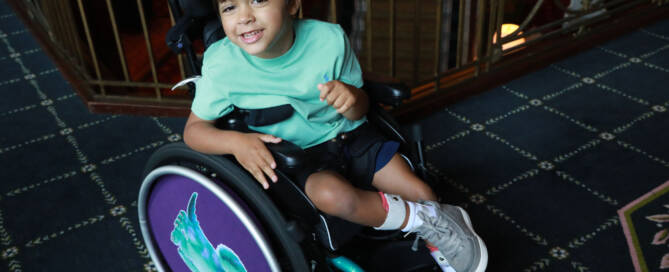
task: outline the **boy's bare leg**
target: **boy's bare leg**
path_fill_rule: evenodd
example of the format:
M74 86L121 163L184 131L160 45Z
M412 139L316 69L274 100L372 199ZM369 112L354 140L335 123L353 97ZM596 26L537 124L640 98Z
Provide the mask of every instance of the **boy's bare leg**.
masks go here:
M487 264L487 251L483 242L473 231L467 215L461 208L453 206L446 206L455 212L443 211L437 214L438 205L435 201L425 204L412 203L418 200L436 200L434 193L423 181L417 178L399 155L395 155L387 165L376 173L372 182L375 187L385 193L383 196L377 192L365 191L354 187L343 177L334 171L324 171L312 174L307 180L304 191L318 209L328 214L356 223L382 229L402 229L402 231L416 231L420 237L433 242L441 248L435 247L428 242L431 254L443 271L453 271L453 266L459 271L468 271L483 272ZM430 216L440 222L445 221L457 229L458 235L477 238L472 242L468 239L463 238L454 244L447 238L435 234L436 228L440 228L435 222L425 221L420 218L427 213L434 213ZM411 201L410 205L401 199L387 198L387 193L396 194ZM390 203L387 210L383 201ZM464 254L456 255L462 250Z
M431 188L414 174L410 167L400 155L395 154L387 164L383 168L376 172L373 178L372 185L380 191L385 193L397 195L408 201L417 202L421 200L437 201L437 197ZM405 222L402 227L406 226L406 219L408 221L410 210L406 203L406 211Z
M325 213L353 222L363 225L372 226L380 226L384 222L387 213L383 207L383 203L380 195L376 192L362 190L354 187L343 177L335 172L326 170L312 174L307 180L305 187L306 194L312 201L317 208Z
M383 207L383 201L378 193L355 188L341 175L333 171L326 170L312 174L307 180L305 187L305 192L317 208L325 213L356 223L369 226L380 226L385 220L387 212ZM436 201L436 196L429 186L422 181L414 174L401 156L395 154L389 163L374 175L372 185L384 193L400 195L404 199L415 202L422 200ZM402 226L406 225L406 219ZM408 209L406 218L408 219Z
M385 193L398 195L405 199L413 202L417 202L421 200L436 201L437 197L430 187L413 173L408 165L400 155L395 154L389 162L373 176L373 180L372 185L380 191Z

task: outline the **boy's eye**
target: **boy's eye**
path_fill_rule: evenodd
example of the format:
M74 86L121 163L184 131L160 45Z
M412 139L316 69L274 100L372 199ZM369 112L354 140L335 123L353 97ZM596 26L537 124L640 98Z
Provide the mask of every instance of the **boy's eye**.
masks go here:
M235 7L232 5L228 5L221 7L221 12L223 13L227 13L233 11Z
M270 0L252 0L251 3L256 5L261 4L262 4L269 1Z

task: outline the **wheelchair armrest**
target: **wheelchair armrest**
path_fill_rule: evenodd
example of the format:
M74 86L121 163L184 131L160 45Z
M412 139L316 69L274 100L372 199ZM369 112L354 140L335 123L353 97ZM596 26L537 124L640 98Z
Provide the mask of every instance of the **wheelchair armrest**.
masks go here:
M409 87L403 83L393 79L381 76L377 74L371 74L367 72L364 75L364 85L362 89L365 90L372 101L396 107L400 105L403 100L410 98L411 94L411 91Z
M288 141L282 141L276 144L269 143L265 144L272 154L277 164L277 169L293 174L294 173L305 166L306 158L306 154L304 150L295 144ZM250 114L244 110L237 109L225 116L216 120L214 126L220 129L233 130L248 133L255 131L250 130L247 125L248 121L259 122L271 121L272 123L277 118L281 120L292 115L292 108L289 107L291 111L287 112L282 111L278 112L273 112L273 115L279 115L279 117L273 116L265 116L268 118L262 118L253 114Z
M305 165L306 156L306 152L301 148L293 143L288 141L282 141L276 144L270 143L266 145L272 154L277 164L277 168L285 172L293 174L298 170L302 169Z

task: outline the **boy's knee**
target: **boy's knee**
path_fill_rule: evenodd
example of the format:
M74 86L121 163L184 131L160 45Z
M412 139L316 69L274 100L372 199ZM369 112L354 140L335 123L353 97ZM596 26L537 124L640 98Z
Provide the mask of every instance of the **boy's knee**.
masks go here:
M326 180L327 177L312 175L307 183L306 190L307 195L318 209L330 215L341 216L353 213L355 209L355 193L338 181Z

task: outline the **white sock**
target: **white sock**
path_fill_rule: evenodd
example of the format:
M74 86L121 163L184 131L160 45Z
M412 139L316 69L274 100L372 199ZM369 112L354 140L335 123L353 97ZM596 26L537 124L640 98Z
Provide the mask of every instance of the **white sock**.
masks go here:
M381 226L375 227L375 229L380 230L392 230L400 228L404 222L406 215L406 211L405 202L400 196L396 195L387 194L379 192L383 201L384 209L386 209L387 213L385 220Z
M423 224L422 223L422 219L418 218L416 211L417 207L417 203L406 201L407 205L409 208L409 218L406 225L401 231L406 232L407 232L414 228L414 226Z
M426 213L431 216L436 216L436 211L433 206L430 206L418 203L407 201L409 208L409 219L405 227L400 231L408 232L418 227L423 224L423 220L418 216L418 212L422 211L422 212Z

